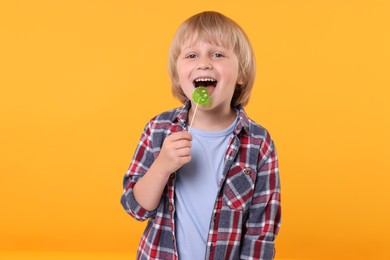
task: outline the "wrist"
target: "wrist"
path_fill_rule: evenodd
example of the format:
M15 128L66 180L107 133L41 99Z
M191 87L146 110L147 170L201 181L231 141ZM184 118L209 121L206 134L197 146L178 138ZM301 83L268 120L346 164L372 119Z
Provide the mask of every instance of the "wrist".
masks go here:
M165 167L166 163L158 157L157 158L153 164L152 164L151 168L153 168L153 172L155 177L161 177L167 180L172 172L173 171L171 171Z

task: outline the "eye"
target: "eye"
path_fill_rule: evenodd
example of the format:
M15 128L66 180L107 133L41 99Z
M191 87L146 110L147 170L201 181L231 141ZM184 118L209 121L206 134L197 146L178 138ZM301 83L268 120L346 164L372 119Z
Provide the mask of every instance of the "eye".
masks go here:
M189 54L185 57L188 59L194 59L198 56L195 54Z
M213 57L218 58L222 58L225 56L221 53L217 52L218 53L214 53L213 56Z

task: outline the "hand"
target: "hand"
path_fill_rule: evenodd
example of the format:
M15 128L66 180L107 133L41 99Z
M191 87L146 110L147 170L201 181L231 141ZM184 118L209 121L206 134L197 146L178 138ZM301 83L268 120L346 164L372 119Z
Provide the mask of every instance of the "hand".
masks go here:
M191 160L191 146L192 136L186 131L179 131L181 132L176 132L168 136L164 141L160 153L155 162L157 163L161 173L168 175L174 172L182 166L187 163Z

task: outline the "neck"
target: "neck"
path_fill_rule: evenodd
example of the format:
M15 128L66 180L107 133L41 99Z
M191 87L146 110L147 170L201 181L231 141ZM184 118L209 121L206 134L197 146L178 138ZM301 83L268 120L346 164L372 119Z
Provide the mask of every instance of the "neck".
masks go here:
M191 126L192 127L202 130L211 131L216 131L225 129L231 125L236 118L236 114L233 108L230 107L226 108L215 108L211 110L204 109L199 104L195 117ZM188 122L192 121L194 115L196 104L190 108Z

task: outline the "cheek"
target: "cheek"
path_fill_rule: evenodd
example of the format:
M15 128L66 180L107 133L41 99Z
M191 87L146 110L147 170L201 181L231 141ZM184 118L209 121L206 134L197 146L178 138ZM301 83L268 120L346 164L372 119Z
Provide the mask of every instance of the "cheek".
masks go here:
M176 70L179 78L180 77L181 77L182 72L183 70L183 66L181 61L180 63L179 59L176 64Z
M177 68L177 72L179 80L184 80L187 76L188 78L188 72L185 67L184 67L179 64L178 64Z
M228 64L224 64L226 65L223 67L224 74L229 76L230 79L236 81L240 80L239 79L239 75L240 75L239 71L239 67L238 62L232 61Z
M226 74L229 75L229 81L234 83L235 85L235 83L239 83L240 79L239 73L238 70L233 69L229 71L226 71Z

